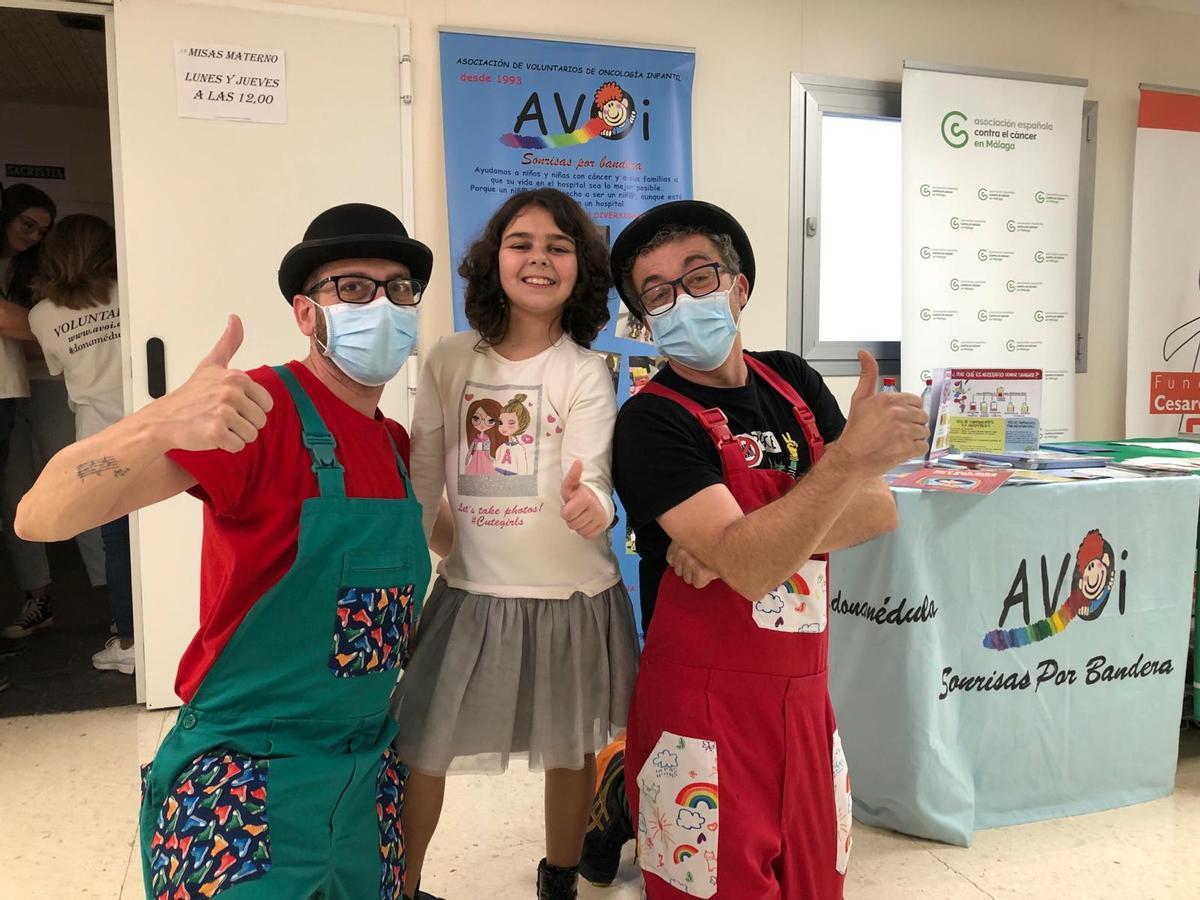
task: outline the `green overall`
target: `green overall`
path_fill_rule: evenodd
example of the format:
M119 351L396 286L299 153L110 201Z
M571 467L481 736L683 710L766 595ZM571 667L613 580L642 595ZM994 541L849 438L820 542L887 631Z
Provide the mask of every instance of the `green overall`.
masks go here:
M144 770L140 830L146 895L154 900L182 900L228 894L230 900L400 899L404 872L404 849L399 820L406 773L389 746L397 728L386 712L430 576L430 562L418 505L399 454L394 452L406 490L405 500L347 498L342 467L334 456L335 442L303 388L286 368L276 367L296 406L320 491L302 504L296 560L284 577L253 605L165 739L152 764Z

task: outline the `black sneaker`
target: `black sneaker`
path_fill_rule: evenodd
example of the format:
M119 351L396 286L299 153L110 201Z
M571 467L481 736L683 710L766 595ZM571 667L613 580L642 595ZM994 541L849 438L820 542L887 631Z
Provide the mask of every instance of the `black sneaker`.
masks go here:
M18 639L26 637L41 629L52 625L54 620L50 607L50 598L48 594L27 595L27 599L20 615L0 633L5 639Z
M618 872L623 844L635 837L625 787L624 750L619 750L613 756L606 767L591 810L589 825L585 837L579 872L582 877L596 886L605 887L611 884Z
M538 865L537 878L538 900L577 900L578 867L564 868L550 865L544 857Z

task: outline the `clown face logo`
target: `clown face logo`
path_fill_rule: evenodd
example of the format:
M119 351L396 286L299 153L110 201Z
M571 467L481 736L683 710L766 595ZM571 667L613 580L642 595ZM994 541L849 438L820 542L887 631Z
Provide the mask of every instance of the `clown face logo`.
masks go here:
M604 128L599 132L599 136L611 140L621 140L632 130L637 117L633 98L615 82L606 82L595 92L591 109L591 118L602 120Z
M1052 574L1046 556L1041 557L1041 577L1045 618L1030 623L1030 594L1026 560L1022 561L1003 605L998 628L987 633L983 639L983 647L1001 651L1021 647L1055 637L1078 618L1088 621L1097 619L1104 612L1118 578L1115 555L1111 545L1098 530L1089 531L1079 546L1072 567L1070 553L1063 558L1052 596L1050 590ZM1025 625L1007 629L1003 627L1007 616L1014 609L1022 609ZM1122 570L1119 574L1118 612L1124 615L1125 605L1126 572ZM1059 603L1059 592L1066 578L1069 565L1071 576L1069 595ZM1128 558L1128 550L1119 555L1122 561Z

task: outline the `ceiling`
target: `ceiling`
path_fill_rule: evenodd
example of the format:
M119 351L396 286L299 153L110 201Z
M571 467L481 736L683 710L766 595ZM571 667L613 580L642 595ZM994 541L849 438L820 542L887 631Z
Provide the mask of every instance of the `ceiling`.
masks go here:
M0 6L0 101L79 106L106 107L107 99L106 52L102 17L96 16L59 14L54 12L16 9ZM99 27L95 30L87 29L89 25Z

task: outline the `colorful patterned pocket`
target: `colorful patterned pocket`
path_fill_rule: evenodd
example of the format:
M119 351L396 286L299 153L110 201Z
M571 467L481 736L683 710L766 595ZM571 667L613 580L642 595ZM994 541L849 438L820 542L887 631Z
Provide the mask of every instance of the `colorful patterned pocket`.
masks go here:
M716 743L708 740L684 737L664 730L638 775L639 809L637 841L638 861L644 872L655 874L688 896L702 898L712 897L717 890L719 827L719 796Z
M787 633L820 633L826 630L828 597L827 562L822 559L810 559L787 581L753 604L752 611L753 620L757 626L764 629Z
M207 899L223 890L264 875L272 867L267 814L267 761L236 753L217 751L200 756L178 777L160 810L150 846L152 896L172 900Z
M835 865L838 872L842 874L846 872L852 845L852 832L853 828L851 784L847 765L839 733L836 729L833 733L831 746L832 758L833 787L837 828L837 849Z
M413 622L413 598L414 584L401 587L375 588L343 587L337 603L329 668L336 677L352 677L378 673L402 667L407 660L408 645Z
M403 806L404 786L410 772L399 760L398 754L390 746L384 753L377 778L376 810L380 835L381 879L380 900L402 900L406 867L405 848L400 818Z

